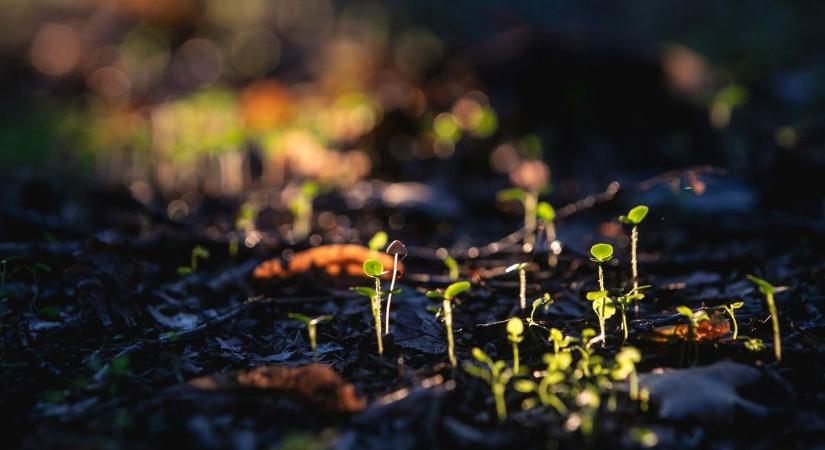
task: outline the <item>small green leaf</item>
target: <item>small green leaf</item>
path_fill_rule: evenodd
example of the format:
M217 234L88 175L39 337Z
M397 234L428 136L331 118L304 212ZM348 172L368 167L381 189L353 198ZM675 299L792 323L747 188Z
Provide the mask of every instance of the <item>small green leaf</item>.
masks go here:
M676 309L677 312L682 315L689 318L693 318L693 313L692 309L686 306L678 306Z
M554 221L556 216L556 212L552 205L547 202L541 201L537 206L536 213L537 217L545 222L549 223Z
M752 275L748 274L747 277L750 281L757 285L761 293L766 295L775 293L776 289L773 285L766 281Z
M507 333L511 340L518 338L522 335L524 330L524 326L522 321L519 317L514 317L509 319L506 326Z
M513 387L517 392L524 393L530 393L535 391L537 387L536 383L530 380L526 380L520 379L522 380L517 380L513 383Z
M591 292L587 292L586 296L587 300L593 301L600 300L606 297L607 297L608 293L607 291L589 291Z
M603 319L607 319L611 317L616 313L616 309L612 300L608 297L604 297L593 302L592 306L597 315L601 315L603 309Z
M177 267L177 273L182 276L184 276L192 274L192 269L187 266Z
M318 194L320 190L320 186L317 182L311 181L307 181L302 184L300 189L301 191L301 195L306 198L311 199L315 198Z
M612 258L613 254L613 249L612 245L605 243L599 243L592 246L590 250L591 254L596 262L604 262L608 261Z
M731 309L737 309L741 308L744 304L744 303L740 301L741 302L735 302L729 305Z
M638 205L630 210L626 216L620 216L619 220L624 223L636 225L640 224L644 219L649 212L649 208L644 205Z
M480 362L485 363L489 363L491 364L492 362L488 355L478 347L474 347L471 351L473 358Z
M377 251L385 247L388 241L388 237L387 233L383 231L378 231L380 232L375 233L368 243L368 247L370 250Z
M443 291L439 290L431 290L426 292L426 297L433 299L441 299L445 296L444 295Z
M374 297L376 294L375 290L371 288L367 287L353 287L349 289L361 295L366 296L370 298Z
M510 188L499 191L497 194L497 201L516 201L523 202L526 198L526 192L519 188Z
M369 259L364 262L363 267L364 273L369 276L374 278L379 277L384 273L384 269L383 264L379 261L375 259Z
M444 299L452 299L459 294L470 289L471 285L468 281L461 281L450 284L446 289L444 293Z
M456 260L452 256L447 255L443 260L444 265L446 266L449 272L448 277L451 281L455 281L459 278L460 274L459 266Z
M304 323L308 323L312 320L310 317L303 314L297 313L289 313L288 316L291 319L300 321Z

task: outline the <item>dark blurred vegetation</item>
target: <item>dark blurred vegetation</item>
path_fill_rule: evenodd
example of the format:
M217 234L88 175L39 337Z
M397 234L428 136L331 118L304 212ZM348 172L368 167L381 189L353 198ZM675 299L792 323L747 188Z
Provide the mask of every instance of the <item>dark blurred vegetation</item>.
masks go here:
M127 184L139 200L159 192L180 194L192 191L233 194L260 187L282 187L296 180L312 179L348 191L367 176L396 180L432 180L435 174L471 170L481 179L492 174L489 155L542 154L553 169L554 187L573 197L591 189L588 180L633 179L688 165L713 163L760 185L762 200L817 217L823 215L823 188L809 181L825 170L822 127L825 98L825 50L820 34L825 12L822 2L753 0L747 4L711 1L551 2L332 1L328 0L165 0L5 0L0 18L0 156L6 175L93 176L96 181Z

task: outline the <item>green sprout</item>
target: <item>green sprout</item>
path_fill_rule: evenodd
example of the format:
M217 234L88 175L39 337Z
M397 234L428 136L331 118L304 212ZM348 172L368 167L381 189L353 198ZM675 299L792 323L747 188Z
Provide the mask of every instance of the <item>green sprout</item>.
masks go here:
M785 290L785 287L776 287L764 280L749 274L747 277L750 281L756 284L761 293L765 296L766 301L771 318L773 331L775 357L778 362L781 361L781 343L780 328L777 309L774 298L774 294Z
M537 398L529 398L524 400L522 404L523 409L529 409L535 406L537 400L542 405L554 408L559 414L564 415L568 412L567 407L559 397L557 393L562 389L558 386L567 379L569 369L572 363L572 355L568 352L554 354L544 354L543 361L548 365L539 383L532 380L518 380L514 382L514 389L519 392L524 393L532 393L536 394Z
M536 211L537 216L544 224L548 250L548 265L551 267L555 267L558 262L558 255L561 250L561 246L557 241L555 225L556 211L550 203L543 201L538 203Z
M586 295L587 300L592 301L592 308L597 316L600 328L600 334L597 338L602 341L602 346L604 346L604 342L606 338L605 329L605 321L616 314L616 308L613 300L609 297L606 290L588 292Z
M450 284L445 290L427 291L426 296L430 298L442 300L442 305L439 311L439 315L443 317L448 345L448 357L450 362L453 367L457 367L457 359L455 354L453 330L452 303L456 296L465 291L469 290L471 286L469 282L465 281L461 281Z
M505 273L509 273L513 271L518 271L519 277L519 297L520 307L522 310L526 308L526 274L525 269L528 265L525 263L518 263L510 266L505 269Z
M305 181L300 187L297 194L292 199L289 204L289 209L293 216L293 236L296 241L304 240L310 233L312 228L311 223L313 212L313 201L318 196L320 189L319 184L313 181Z
M566 335L560 330L556 328L550 328L549 335L548 339L553 343L554 353L557 354L562 350L567 348L570 344L576 341L576 338L571 337Z
M733 332L732 339L737 341L738 335L738 325L737 320L735 314L735 310L740 308L745 304L740 301L725 305L721 306L723 310L727 313L731 320L733 328Z
M530 315L527 320L528 326L539 326L537 322L535 321L534 316L539 307L543 307L545 311L553 304L553 300L549 293L545 293L542 297L538 298L533 301Z
M748 338L745 342L745 348L753 352L760 352L765 349L765 344L761 339L757 338Z
M621 315L622 323L623 338L622 345L624 345L628 338L628 333L627 310L630 305L643 298L644 298L644 294L639 291L647 288L651 286L636 286L632 291L624 295L620 295L615 299L614 303L618 308Z
M516 201L521 203L524 211L524 239L525 251L531 251L535 244L537 224L538 191L529 191L514 187L502 190L498 192L497 197L498 201Z
M204 260L210 258L210 252L205 248L197 244L191 251L190 260L190 266L182 266L177 269L178 275L189 275L197 271L198 267L199 260Z
M513 375L512 371L506 367L505 361L494 361L484 352L478 348L473 348L471 352L473 357L478 361L486 366L486 368L469 363L464 364L464 368L467 373L475 377L483 379L491 388L495 403L497 415L500 422L506 418L507 413L505 400L504 396L506 387Z
M615 357L615 366L610 374L614 380L624 380L629 378L629 393L631 400L639 400L639 388L638 377L636 369L636 364L641 361L641 353L635 347L623 347Z
M363 270L366 275L374 280L374 288L366 287L361 287L351 288L356 292L370 298L371 304L371 310L373 315L376 334L376 339L379 356L383 354L383 348L381 318L381 299L382 295L380 277L385 273L383 265L380 261L373 259L367 259L363 265Z
M598 274L599 291L591 292L587 292L587 299L593 301L593 308L596 313L599 320L602 343L604 347L605 331L605 320L615 314L615 308L612 301L608 296L605 287L604 280L603 263L607 262L611 260L614 252L612 245L605 243L597 243L591 247L590 252L592 256L591 260L597 264Z
M520 361L518 344L524 340L523 331L524 333L524 326L522 321L519 317L514 317L509 319L506 326L507 336L508 340L511 342L513 350L513 372L516 374L520 373Z
M441 248L437 253L437 254L442 260L444 264L448 271L448 279L451 281L457 281L460 275L460 271L459 266L456 260L451 256L449 254L446 249Z
M399 259L403 259L407 254L406 248L402 242L398 240L394 240L386 249L386 253L393 255L393 267L390 288L387 299L385 329L385 334L389 335L390 312L391 302L397 276L397 271ZM381 243L382 247L386 242L386 236Z
M312 318L303 314L297 313L288 313L288 318L299 321L303 323L307 326L308 335L312 352L316 354L317 346L317 325L322 321L333 320L333 315L324 315Z
M700 322L710 320L709 316L704 310L694 311L690 308L686 306L678 306L676 309L678 313L688 319L688 340L694 351L694 355L690 365L695 365L698 361L698 347L696 342L698 339L698 329Z
M642 222L649 212L649 208L644 205L638 205L630 210L627 215L620 216L619 218L620 222L632 225L631 238L631 265L632 273L633 293L637 293L639 288L638 283L637 249L638 237L638 225ZM638 299L644 298L643 296Z
M388 239L388 234L383 231L377 231L368 242L367 246L371 251L376 252L383 248L387 245Z

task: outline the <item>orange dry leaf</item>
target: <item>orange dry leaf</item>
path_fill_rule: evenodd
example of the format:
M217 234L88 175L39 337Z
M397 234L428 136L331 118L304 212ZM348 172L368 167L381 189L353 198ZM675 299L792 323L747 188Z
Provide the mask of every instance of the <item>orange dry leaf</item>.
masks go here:
M730 323L726 318L718 314L712 314L709 320L702 321L698 324L694 341L709 341L717 339L725 335L730 332ZM689 340L690 330L688 323L682 323L674 325L658 327L653 330L654 332L652 339L658 341L665 341L673 338L684 341Z
M197 389L210 391L221 390L255 390L266 391L287 396L311 405L330 411L345 413L361 412L366 404L365 400L357 396L354 386L343 379L329 366L312 364L293 368L274 366L264 366L227 373L200 377L190 380L187 384Z
M356 277L365 277L363 270L363 262L371 258L379 260L384 266L387 273L382 278L389 279L394 257L385 253L373 251L364 246L353 244L332 244L313 248L297 253L286 265L278 258L268 260L260 264L253 272L253 277L257 279L282 278L315 270L323 270L327 275L334 276L342 275ZM399 260L398 267L399 272L404 273L403 265Z

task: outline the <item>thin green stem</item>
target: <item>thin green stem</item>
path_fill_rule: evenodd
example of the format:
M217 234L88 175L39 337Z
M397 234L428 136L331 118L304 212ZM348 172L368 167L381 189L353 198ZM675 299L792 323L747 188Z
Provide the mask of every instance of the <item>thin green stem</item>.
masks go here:
M392 277L388 295L388 299L386 307L385 330L385 334L388 335L389 334L390 320L390 314L391 302L395 283L397 274L398 254L394 254Z
M504 421L506 417L506 405L504 395L505 387L497 381L493 381L492 389L494 396L497 414L499 421Z
M637 254L638 230L637 225L633 225L631 233L631 263L632 273L633 293L636 294L639 288L638 279Z
M317 329L316 324L313 320L307 323L308 333L312 353L316 353L317 347Z
M452 309L450 300L444 298L442 305L442 311L444 315L444 319L446 334L448 345L448 357L450 362L453 367L457 367L457 361L454 349L454 341L452 323Z
M515 374L519 373L520 364L519 351L518 344L515 342L512 343L513 348L513 352L514 364L513 369Z
M535 243L535 236L537 225L536 210L538 202L538 192L531 191L526 193L524 200L524 244L533 247Z
M775 304L773 291L766 293L766 299L770 315L771 315L772 324L774 341L774 352L777 362L781 361L781 341L780 328L777 309Z
M526 308L526 273L524 269L519 269L519 279L520 283L519 292L520 306L522 310Z
M626 314L625 307L623 306L622 305L620 309L621 313L622 319L623 339L622 346L624 346L628 338L628 326L626 318Z
M375 294L372 301L372 311L374 318L377 343L379 356L383 354L383 348L381 318L381 307L380 303L381 293L381 288L380 277L375 277Z

